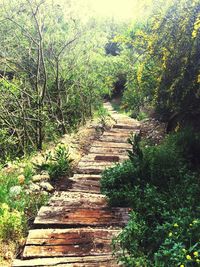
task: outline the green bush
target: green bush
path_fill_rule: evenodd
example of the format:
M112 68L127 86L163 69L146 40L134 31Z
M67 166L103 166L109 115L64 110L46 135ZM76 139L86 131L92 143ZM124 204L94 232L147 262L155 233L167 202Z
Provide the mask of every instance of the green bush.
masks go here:
M159 230L165 233L165 239L158 251L155 255L155 266L157 267L164 266L162 267L175 266L182 266L180 265L189 266L199 266L200 262L200 245L199 241L200 225L200 220L191 218L187 218L184 220L179 220L173 224L167 223L161 226Z
M67 175L69 175L71 171L71 167L70 165L72 161L70 158L69 150L66 146L59 144L56 148L54 153L51 152L51 151L46 154L44 158L44 162L43 162L40 164L34 164L35 167L37 172L46 171L48 172L51 178L52 179L56 179L60 176Z
M129 201L130 201L131 197L130 196L130 192L129 188L131 187L132 188L135 183L136 180L134 174L134 167L131 161L127 160L128 161L125 161L121 164L117 164L115 167L109 168L104 171L102 175L101 182L101 189L102 193L108 196L110 201L110 204L113 205L119 206L130 205Z
M21 238L22 237L23 223L23 214L17 210L11 210L9 206L6 204L4 203L0 205L0 240L6 240L10 239L10 240L14 239L17 240Z
M130 220L127 225L125 229L119 234L117 238L113 239L113 247L115 251L120 249L118 248L122 248L120 256L120 260L123 262L124 266L128 267L132 266L139 267L143 266L145 267L149 266L148 264L148 260L144 253L140 250L141 243L144 241L144 233L146 232L147 228L145 224L145 221L141 220L138 216L133 210L130 217Z
M19 179L19 169L15 169L11 172L7 172L4 170L0 170L0 240L7 241L5 242L14 241L16 244L20 238L26 234L30 222L31 222L41 206L47 201L48 197L42 194L36 193L30 194L27 190L27 185L29 182L33 172L31 164L27 164L24 168L24 175L25 179Z
M197 251L199 253L200 246L199 237L200 239L199 222L198 218L200 207L200 189L196 186L198 181L197 175L185 175L177 188L173 187L169 192L160 191L157 187L148 184L144 187L138 185L133 187L129 193L132 198L130 202L134 211L128 224L121 233L114 241L114 248L121 261L127 266L148 266L156 267L181 266L182 263L185 266L198 266L196 260L200 259L195 256ZM191 256L192 260L186 258L187 254Z
M200 205L199 166L197 163L193 164L195 157L198 152L198 145L199 135L187 129L184 131L171 134L158 146L150 146L142 145L138 135L128 141L132 144L132 149L129 153L129 160L121 164L107 170L103 173L101 185L103 193L107 195L111 204L128 206L134 209L129 222L122 232L114 241L114 247L119 259L123 262L125 266L134 267L140 266L157 267L193 267L200 266L199 258L200 250L200 238L199 219Z
M170 145L171 144L175 147L186 161L189 166L189 168L199 168L200 164L200 135L197 131L196 133L193 128L188 127L176 133L170 134L167 139L167 143Z
M137 116L137 120L141 121L148 118L148 115L144 112L142 112L140 111Z
M152 146L148 147L144 150L143 169L143 175L142 179L162 189L166 190L170 183L178 182L180 180L181 172L181 171L184 167L184 163L183 159L176 149L176 147L171 144L167 142L165 144L165 141L162 145L158 146L150 147Z

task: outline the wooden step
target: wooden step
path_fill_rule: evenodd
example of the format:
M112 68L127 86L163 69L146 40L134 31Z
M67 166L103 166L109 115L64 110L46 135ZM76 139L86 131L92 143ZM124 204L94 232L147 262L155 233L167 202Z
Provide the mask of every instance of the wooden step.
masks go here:
M96 193L100 194L100 187L99 178L95 180L94 178L90 179L90 178L83 179L85 178L79 179L71 178L69 179L71 183L71 184L69 188L67 189L71 192L77 192L75 191L81 192L85 192Z
M96 178L101 179L101 175L95 174L77 174L77 173L73 175L73 178L80 178L80 179L84 178L88 178L92 179L92 178L96 179L98 179Z
M120 124L114 124L113 127L114 129L118 128L116 129L124 129L137 130L138 128L138 126L136 125Z
M117 113L114 117L115 121L116 119L116 124L122 125L126 125L134 127L134 126L138 126L138 124L134 119L128 118L125 116L119 116Z
M81 162L93 162L95 161L99 163L102 162L111 162L115 163L116 162L120 162L128 158L129 157L125 155L121 155L105 154L100 154L102 155L96 154L87 154L89 155L85 155L81 160Z
M105 131L101 137L111 137L116 138L116 140L119 138L128 138L130 135L129 131L127 132L116 132L112 130L111 129L108 133L106 130L106 133Z
M26 260L15 260L12 266L15 267L66 267L118 267L120 266L113 257L112 255L102 255L100 256L95 256L75 257L62 257L42 258L38 258Z
M105 142L109 142L122 143L127 143L127 138L129 137L117 137L117 138L114 136L101 136L103 137L99 138L99 141Z
M64 192L59 192L53 195L50 199L48 203L48 205L53 206L64 206L69 208L70 207L74 208L78 207L85 208L89 208L106 207L107 205L107 200L106 196L98 194L93 193L77 192L70 192L62 191ZM79 178L80 180L83 178Z
M90 154L92 153L99 154L103 154L107 153L115 155L127 155L127 148L118 148L114 147L116 148L102 147L91 147L89 152Z
M106 169L105 166L88 166L86 167L85 166L77 168L76 172L80 174L100 174Z
M49 225L63 225L76 227L79 226L94 226L98 227L103 226L123 226L127 223L129 216L129 208L107 208L103 207L95 208L69 208L64 206L62 207L43 206L39 211L37 216L34 222L35 226L37 225L41 225L41 227L49 227Z
M81 228L76 229L38 229L29 231L29 234L26 243L25 249L23 253L23 258L31 258L35 257L39 258L44 257L60 257L60 256L64 257L68 256L70 257L75 256L80 257L85 256L89 256L109 254L109 256L112 252L111 246L112 238L118 235L120 231L111 229L101 229Z
M111 142L99 141L95 141L92 145L92 147L96 147L109 148L123 148L130 149L131 147L132 146L128 143L121 142L123 143L117 142Z
M107 167L111 166L115 164L115 162L109 161L100 161L96 160L90 161L82 161L82 160L78 163L78 167L83 167L83 166L87 167L90 166L88 167L98 166L102 166Z
M130 134L128 135L139 133L140 131L139 127L136 129L132 129L118 128L112 128L110 131L110 133L115 133L122 134L120 133L126 134Z
M99 161L114 162L118 162L120 159L120 157L115 155L116 156L110 155L102 155L104 156L100 155L96 155L94 159L94 160L98 162Z

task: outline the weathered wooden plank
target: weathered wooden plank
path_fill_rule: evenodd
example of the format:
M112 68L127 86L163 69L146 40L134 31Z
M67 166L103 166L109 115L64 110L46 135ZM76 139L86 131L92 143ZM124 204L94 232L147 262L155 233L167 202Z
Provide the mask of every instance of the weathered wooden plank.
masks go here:
M134 134L140 132L140 131L139 127L135 129L131 129L117 128L112 128L112 130L110 130L110 133L119 133L117 134L121 133L130 134L128 135Z
M84 263L78 263L80 262L74 263L68 263L52 265L36 265L33 266L41 267L55 266L58 267L116 267L123 266L118 264L117 265L117 261L111 260L110 260L103 262L99 263L98 260L98 256L96 256L96 258L97 262L91 263L86 262ZM25 265L26 266L32 266L34 265ZM21 265L19 266L24 267L24 265ZM24 260L27 261L29 260Z
M93 208L101 206L102 207L106 207L107 205L107 198L103 195L93 193L75 192L59 192L51 197L48 203L48 205L53 206L62 206L74 208L76 207L89 208ZM81 180L84 178L77 178L77 180Z
M122 128L127 129L134 129L136 129L134 128L139 126L137 122L136 122L132 119L128 119L124 117L115 116L115 118L114 118L116 122L113 126L115 125L119 126L118 125ZM128 125L128 128L127 127Z
M111 153L114 155L126 155L127 153L127 148L113 148L105 147L107 148L103 147L91 147L90 149L90 153L100 154Z
M97 141L95 141L92 145L92 147L99 147L108 148L106 147L111 148L125 148L127 149L131 147L132 146L128 143L111 142Z
M95 160L91 161L82 161L82 160L78 163L78 167L82 167L83 166L87 167L88 166L92 167L95 166L93 167L100 166L105 166L103 167L112 166L114 163L115 165L115 162L107 161L99 161Z
M81 162L92 162L97 161L98 163L102 161L107 162L119 162L124 160L128 158L128 156L126 155L115 155L108 153L107 154L103 154L99 155L99 154L94 155L96 154L91 154L84 156L81 160Z
M116 139L116 136L101 136L103 137L99 138L100 141L104 142L108 142L123 143L127 143L127 138L129 137L124 137L118 136Z
M105 131L102 136L102 137L106 136L104 137L112 137L110 136L118 138L119 137L125 137L123 138L131 136L130 135L130 131L124 132L126 131L117 131L117 129L112 129L109 131Z
M75 257L62 257L42 258L38 258L27 260L16 260L14 261L12 266L15 267L47 267L52 266L61 267L59 266L66 267L115 267L119 266L111 255L103 255L101 256L95 256Z
M91 178L98 179L96 178L100 179L101 177L101 175L95 174L77 174L77 173L73 175L73 178L77 178L80 179L84 178L88 178L93 179Z
M24 250L23 258L40 257L50 257L48 256L55 257L74 256L76 255L79 256L97 255L96 256L101 255L108 254L103 252L96 252L90 253L91 249L89 246L89 250L85 244L83 251L81 251L79 247L75 245L76 246L70 245L57 245L53 246L50 245L46 246L26 246Z
M98 162L99 161L103 161L110 162L108 161L113 162L118 162L120 159L120 157L115 155L116 156L110 155L96 155L94 159L94 160Z
M114 123L113 128L122 129L127 129L134 130L138 129L138 126L137 125L123 124L115 124Z
M104 241L110 244L111 238L115 235L119 234L121 230L117 229L113 229L95 228L86 227L84 228L80 228L70 229L72 228L64 229L34 229L29 231L28 238L26 244L31 245L37 245L39 244L44 245L44 241L47 239L53 240L52 241L61 239L64 240L65 244L79 244L76 242L78 242L82 243L80 239L88 241L89 240L90 242L92 237L93 238L93 242L104 242ZM63 244L63 243L59 241L59 242L55 244ZM35 240L34 242L31 240ZM52 243L50 244L54 244L56 243Z
M51 256L55 257L62 256L84 256L101 255L108 254L112 253L111 245L111 241L113 237L119 234L120 230L98 229L78 228L80 229L53 229L31 230L29 233L25 249L23 253L23 258L42 257L46 257Z
M76 171L77 173L86 174L98 174L103 172L106 168L106 166L81 166L77 168Z
M106 169L110 167L115 166L116 163L107 164L101 165L102 164L97 165L93 165L93 164L89 162L90 163L82 164L82 163L77 167L76 172L80 174L99 174L101 173Z
M86 226L123 226L127 223L129 216L129 209L125 208L110 208L100 207L95 209L89 208L91 209L85 208L73 208L61 207L43 206L39 211L38 215L33 223L36 225L41 225L48 227L48 225L70 225L79 226L77 225Z
M97 179L95 180L94 178L90 179L91 178L85 179L76 179L70 178L71 184L70 188L68 190L72 192L76 192L77 191L82 192L80 191L85 192L96 193L100 193L100 186L99 179Z

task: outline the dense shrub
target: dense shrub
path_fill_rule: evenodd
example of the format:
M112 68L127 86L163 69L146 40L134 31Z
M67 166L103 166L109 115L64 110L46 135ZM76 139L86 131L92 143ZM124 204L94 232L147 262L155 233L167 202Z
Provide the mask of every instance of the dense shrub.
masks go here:
M171 134L168 138L169 145L171 144L175 145L176 148L183 157L192 168L198 168L199 165L200 167L200 135L199 133L194 131L195 130L191 128L187 128L175 134Z
M123 103L135 118L144 106L150 105L155 110L158 117L166 121L170 120L171 116L177 115L177 122L181 122L185 125L190 124L199 126L198 120L200 112L199 83L200 83L199 66L200 48L199 50L200 30L200 19L199 15L200 7L198 0L181 0L165 1L162 0L158 1L151 1L151 12L150 16L144 16L144 19L134 23L131 27L127 27L127 31L123 35L119 35L114 38L114 41L121 45L121 53L125 58L127 66L127 76L126 89L123 95Z
M135 172L134 166L130 160L126 160L122 164L118 164L114 167L105 170L102 176L101 183L101 187L102 193L103 193L108 196L112 205L120 206L129 205L130 205L130 192L129 188L133 187L136 181Z
M184 131L178 132L167 136L163 143L157 146L141 145L140 138L136 137L131 141L133 148L129 153L130 159L122 164L107 170L103 173L101 185L102 185L102 192L107 195L111 204L128 206L134 208L128 224L122 232L114 241L114 247L117 252L120 259L127 267L136 266L168 267L175 266L188 267L199 266L200 240L199 228L200 196L198 165L193 164L194 160L199 152L198 146L199 134L195 133L188 129ZM195 142L197 146L193 149Z

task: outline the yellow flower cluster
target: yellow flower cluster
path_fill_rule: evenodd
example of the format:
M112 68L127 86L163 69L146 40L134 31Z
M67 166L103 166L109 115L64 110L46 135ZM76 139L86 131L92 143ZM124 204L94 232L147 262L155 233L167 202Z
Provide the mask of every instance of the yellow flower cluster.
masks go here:
M144 64L140 64L139 68L138 66L137 74L137 78L139 85L142 83L142 78L144 66Z
M194 259L193 257L192 259L192 256L188 254L185 256L188 261L193 261L197 263L200 263L200 260L198 258L199 254L198 251L197 251L193 252ZM186 249L182 249L182 250L185 254L187 251ZM184 266L186 265L182 264L178 267L186 267Z
M190 255L186 255L186 259L189 260L191 260L192 259Z
M200 83L200 73L197 77L197 83Z
M198 257L198 252L197 251L192 254L196 257Z
M178 123L175 129L175 132L178 132L180 128L180 123ZM175 226L173 227L179 227L177 226L173 225Z
M162 56L163 65L162 65L165 70L167 66L166 65L169 54L169 50L168 52L166 48L164 48L163 51L163 58Z
M192 259L192 256L188 254L187 253L186 258L189 262L190 261L192 260L198 262L196 263L200 263L200 260L198 259L199 255L198 251L197 251L193 252L194 259L193 257Z
M196 38L197 35L200 28L200 15L196 20L194 24L194 28L192 34L192 38Z
M126 43L124 44L129 43L132 41L130 40L126 37L121 35L119 35L115 36L112 40L113 42L120 43Z

